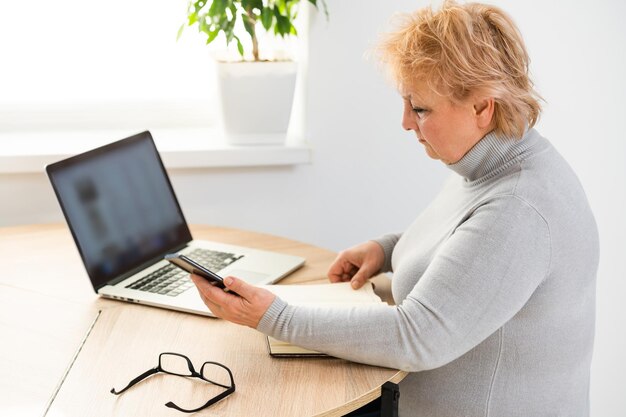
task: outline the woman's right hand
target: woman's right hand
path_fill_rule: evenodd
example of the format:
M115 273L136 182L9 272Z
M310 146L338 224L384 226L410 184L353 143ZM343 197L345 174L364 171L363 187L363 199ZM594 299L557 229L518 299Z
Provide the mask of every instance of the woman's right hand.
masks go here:
M337 257L330 267L327 274L330 281L334 283L350 281L353 288L357 289L363 286L367 280L378 273L384 264L385 258L384 252L381 246L377 243L373 241L369 241L343 251L339 253Z

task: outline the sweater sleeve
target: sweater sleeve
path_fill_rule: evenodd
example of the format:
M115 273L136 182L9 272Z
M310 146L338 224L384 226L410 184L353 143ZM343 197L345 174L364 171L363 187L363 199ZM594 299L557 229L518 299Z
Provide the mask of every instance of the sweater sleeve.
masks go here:
M391 263L393 250L402 235L403 234L388 234L373 240L381 246L384 252L385 257L385 261L380 271L378 272L388 272L392 271L392 265Z
M437 254L405 300L398 306L377 305L341 308L292 306L277 298L259 323L258 330L279 339L353 361L414 372L439 367L459 357L477 345L502 326L522 308L549 271L551 252L549 228L543 217L526 202L514 196L500 196L485 202L457 227L449 238L438 247ZM394 280L404 279L396 274Z

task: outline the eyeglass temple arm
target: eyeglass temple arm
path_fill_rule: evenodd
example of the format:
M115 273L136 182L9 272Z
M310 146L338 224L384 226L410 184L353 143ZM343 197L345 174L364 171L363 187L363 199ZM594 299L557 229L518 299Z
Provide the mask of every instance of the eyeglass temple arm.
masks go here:
M159 372L158 368L153 368L149 370L140 375L131 381L129 383L126 387L119 391L117 391L113 387L110 392L113 394L118 395L124 392L131 387L142 380L158 372Z
M166 407L175 409L179 411L189 413L193 413L201 410L206 408L232 394L235 390L235 386L233 385L223 392L215 397L210 399L207 403L202 406L195 409L190 410L181 408L172 402L171 401L165 404Z

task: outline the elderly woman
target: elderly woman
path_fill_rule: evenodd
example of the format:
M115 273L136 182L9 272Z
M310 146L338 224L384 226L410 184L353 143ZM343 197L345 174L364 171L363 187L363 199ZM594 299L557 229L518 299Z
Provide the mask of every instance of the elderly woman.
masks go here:
M328 272L331 282L351 281L355 289L377 273L393 271L392 290L396 306L379 305L350 309L295 307L269 293L229 276L227 286L242 296L238 298L193 277L207 306L218 316L299 345L353 361L410 371L400 385L400 416L587 416L589 412L589 382L594 332L595 284L599 250L596 224L584 192L573 170L545 138L533 128L541 110L528 73L528 57L521 35L510 18L498 8L486 5L445 2L440 10L423 9L406 16L396 31L385 36L380 46L381 57L400 90L404 106L402 128L413 132L431 158L440 159L453 173L439 194L402 234L390 234L341 252Z

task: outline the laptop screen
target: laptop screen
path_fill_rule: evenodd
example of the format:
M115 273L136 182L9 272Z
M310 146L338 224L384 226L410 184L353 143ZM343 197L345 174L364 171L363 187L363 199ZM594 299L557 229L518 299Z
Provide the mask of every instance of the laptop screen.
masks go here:
M159 259L167 252L178 249L191 240L191 235L149 131L136 135L50 165L46 169L66 219L93 285L96 290L111 280L129 275Z

